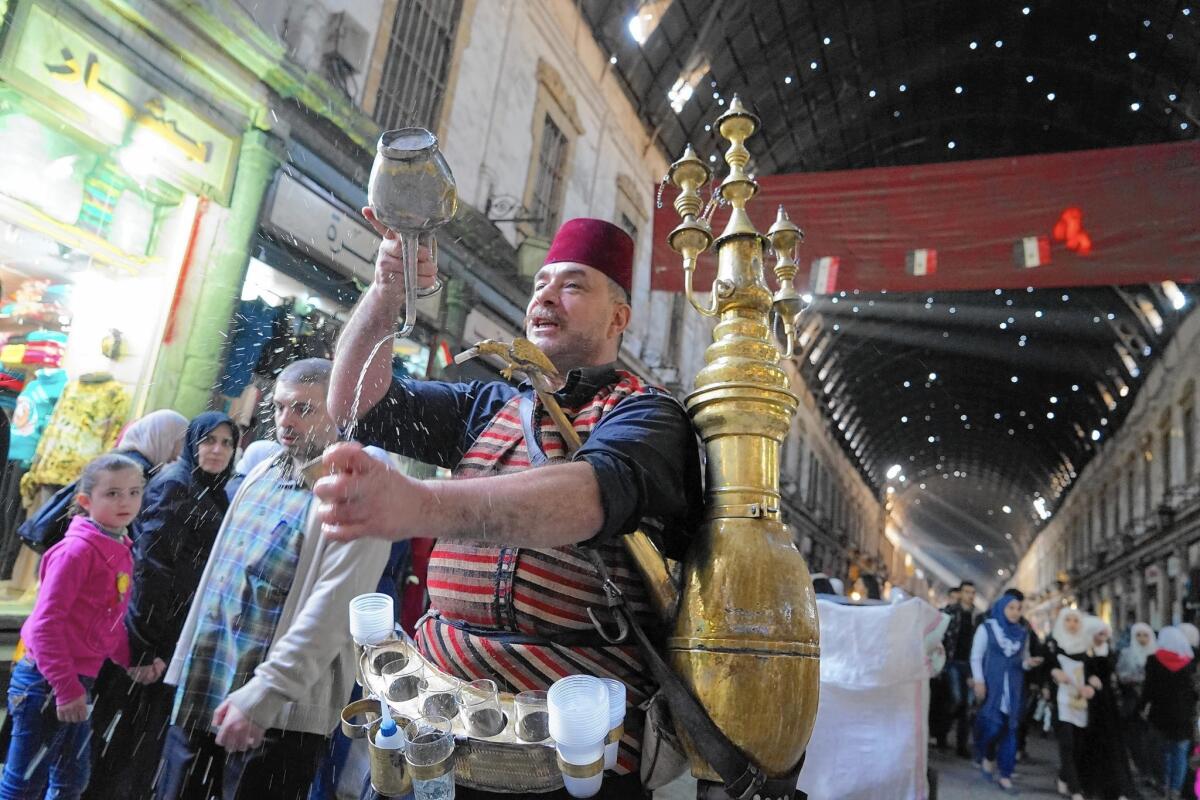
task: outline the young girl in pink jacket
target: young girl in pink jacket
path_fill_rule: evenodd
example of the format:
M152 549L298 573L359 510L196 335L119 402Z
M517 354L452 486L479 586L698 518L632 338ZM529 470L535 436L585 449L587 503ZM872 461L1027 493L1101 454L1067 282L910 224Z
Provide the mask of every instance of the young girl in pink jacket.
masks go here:
M0 784L0 800L35 798L78 798L86 787L89 773L89 694L92 682L106 658L128 667L129 645L123 620L128 603L133 563L126 530L139 511L144 480L140 465L120 454L107 454L90 462L78 480L77 513L64 539L45 553L40 568L41 585L33 612L21 629L27 655L14 667L8 694L8 710L13 722L12 737ZM131 677L140 682L156 681L165 666L159 659L154 664L130 670Z

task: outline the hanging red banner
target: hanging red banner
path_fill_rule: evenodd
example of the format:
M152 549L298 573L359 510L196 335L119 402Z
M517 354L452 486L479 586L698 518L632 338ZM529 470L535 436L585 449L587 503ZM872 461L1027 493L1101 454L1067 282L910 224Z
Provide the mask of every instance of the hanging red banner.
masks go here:
M759 179L760 190L748 209L759 231L767 231L781 203L807 235L799 248L797 286L813 286L814 268L820 291L931 291L1125 284L1163 280L1190 281L1200 280L1200 141L894 168L767 176ZM652 289L681 291L680 258L667 246L667 234L680 221L672 206L674 187L667 186L662 208L655 210ZM715 270L715 256L711 250L702 257L696 275L697 290L708 290ZM728 210L718 208L712 222L715 236L725 225Z

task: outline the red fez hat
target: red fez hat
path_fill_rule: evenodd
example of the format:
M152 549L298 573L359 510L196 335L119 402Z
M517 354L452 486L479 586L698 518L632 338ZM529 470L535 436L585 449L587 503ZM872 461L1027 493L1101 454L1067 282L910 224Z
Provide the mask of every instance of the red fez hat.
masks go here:
M556 234L545 259L544 265L562 262L576 262L593 268L601 272L621 286L627 293L631 293L633 268L634 241L621 227L603 220L586 218L575 218L563 223Z

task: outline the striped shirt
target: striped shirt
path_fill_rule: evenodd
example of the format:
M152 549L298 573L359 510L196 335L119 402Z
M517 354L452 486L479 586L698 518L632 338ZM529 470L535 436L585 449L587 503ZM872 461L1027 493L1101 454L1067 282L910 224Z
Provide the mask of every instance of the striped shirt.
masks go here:
M432 614L417 629L417 641L424 654L442 670L466 680L490 677L509 691L544 689L563 676L582 673L618 679L627 685L628 710L616 770L617 774L637 773L643 721L637 707L654 691L649 672L635 645L608 646L593 632L587 609L603 610L606 603L600 576L579 546L540 549L465 541L438 541L429 561L428 586ZM654 622L644 585L619 538L640 525L672 555L681 554L701 503L697 442L681 406L629 373L603 367L572 371L557 398L584 444L571 458L589 463L595 471L606 521L588 545L596 548L632 610L646 625ZM539 451L552 463L568 459L564 440L538 398L527 388L517 389L501 384L458 384L395 382L387 396L360 425L360 435L389 449L455 468L456 477L485 477L536 468ZM538 447L527 447L522 396L532 404L528 422ZM547 503L571 500L547 497Z
M212 577L208 591L195 599L200 612L175 698L173 722L187 730L210 731L213 714L229 694L247 684L257 666L265 660L295 575L304 536L304 525L312 495L291 473L291 459L284 456L259 480L249 486L239 502L229 508L227 523L210 556Z

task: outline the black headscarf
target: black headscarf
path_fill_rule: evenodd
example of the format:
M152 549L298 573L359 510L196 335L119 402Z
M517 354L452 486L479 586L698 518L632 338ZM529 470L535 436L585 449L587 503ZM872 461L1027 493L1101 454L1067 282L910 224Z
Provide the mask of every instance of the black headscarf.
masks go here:
M210 475L198 467L199 443L220 425L228 425L236 441L239 429L227 414L207 411L190 422L181 456L161 470L147 485L134 539L134 581L126 621L133 664L147 664L157 657L166 661L171 658L196 589L229 505L224 488L233 471L233 459L220 475Z
M199 465L199 446L205 437L222 425L229 426L235 445L239 434L238 425L224 412L209 411L196 416L189 424L186 432L184 448L177 462L190 477L192 482L197 483L209 489L224 493L225 484L233 474L235 459L231 457L230 461L223 472L217 475L213 475L202 470Z

